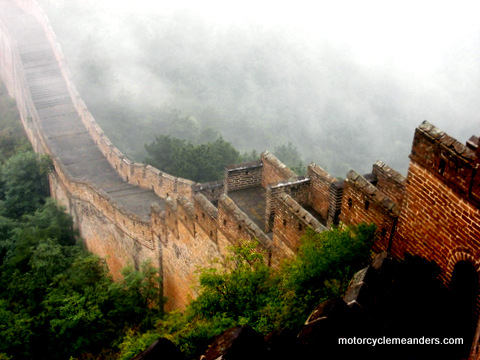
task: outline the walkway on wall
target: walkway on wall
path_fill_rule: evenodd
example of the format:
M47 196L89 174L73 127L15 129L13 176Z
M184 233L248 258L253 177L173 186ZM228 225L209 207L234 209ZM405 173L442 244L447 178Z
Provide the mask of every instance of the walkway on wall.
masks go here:
M114 170L93 142L75 109L59 66L43 29L34 16L23 13L11 0L0 0L0 16L8 28L11 35L16 41L21 58L28 88L39 116L39 121L43 129L43 134L51 153L56 155L72 178L77 181L86 181L111 196L113 200L128 211L147 221L150 219L150 204L155 201L163 206L164 200L155 195L153 191L143 189L127 183Z

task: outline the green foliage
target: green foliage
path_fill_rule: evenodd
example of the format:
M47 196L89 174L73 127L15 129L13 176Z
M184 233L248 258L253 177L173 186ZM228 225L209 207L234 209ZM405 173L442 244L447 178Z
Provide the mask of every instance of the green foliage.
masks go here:
M260 156L256 149L254 149L249 152L244 152L242 155L242 162L249 162L258 160L260 157Z
M48 182L47 175L51 168L51 162L49 158L45 157L40 157L32 152L20 152L9 158L2 168L1 175L2 192L0 195L3 200L0 204L0 215L15 219L19 218L22 214L32 212L44 202L44 198L48 195Z
M306 172L306 167L296 146L294 146L290 141L287 145L276 146L273 152L275 156L292 170L299 175L304 175Z
M370 259L371 251L375 235L375 225L361 225L344 230L336 228L318 234L309 228L303 239L296 258L287 264L284 270L288 275L287 279L287 285L296 295L293 308L297 311L305 311L304 316L320 300L340 296L345 291L350 279L355 273L366 265ZM299 320L292 317L289 321Z
M272 291L276 290L275 281L271 269L265 264L263 255L255 250L259 243L255 242L244 242L240 246L233 248L233 254L221 268L226 270L219 270L215 268L205 269L200 276L200 289L201 295L190 305L194 313L207 317L213 317L219 314L232 319L238 323L257 323L261 315L258 311L266 306L272 298Z
M224 174L224 165L240 162L241 160L239 152L233 148L231 144L219 136L215 141L204 144L196 145L181 139L171 137L167 135L158 135L152 143L144 145L149 155L145 160L145 162L161 170L173 175L193 180L193 181L202 182L221 179Z
M114 283L108 274L105 262L85 251L79 241L70 216L51 199L46 198L47 190L46 175L52 165L47 158L41 158L30 152L20 152L10 157L2 167L0 231L0 353L2 358L29 359L64 359L72 355L86 358L87 354L101 353L103 347L111 347L128 327L146 331L161 314L163 300L160 296L160 284L157 270L147 263L141 265L139 271L132 268L125 269L123 282Z
M164 300L161 294L161 278L159 277L158 270L153 267L149 260L141 265L140 270L136 270L131 266L126 267L122 270L123 280L111 284L109 290L113 297L117 299L115 309L110 312L110 316L128 324L142 325L147 328L151 327L162 312Z
M4 163L9 158L19 151L25 151L31 148L26 138L14 100L9 97L3 84L0 81L0 165Z
M146 349L154 342L158 339L159 335L155 332L148 332L141 334L131 329L130 328L125 335L122 342L119 346L120 353L117 358L119 360L129 360Z
M213 337L232 326L247 324L263 334L286 327L294 329L302 325L314 306L320 302L329 298L339 296L344 292L350 278L370 260L375 226L361 225L343 230L335 229L319 233L309 230L303 238L298 255L277 270L266 265L263 253L257 251L258 242L243 242L232 248L232 254L222 263L201 270L199 276L200 284L198 297L190 303L183 314L176 312L167 315L157 323L155 335L170 338L189 358L194 358L203 353ZM135 337L139 342L129 340L129 344L138 351L143 350L135 347L141 340L139 333Z

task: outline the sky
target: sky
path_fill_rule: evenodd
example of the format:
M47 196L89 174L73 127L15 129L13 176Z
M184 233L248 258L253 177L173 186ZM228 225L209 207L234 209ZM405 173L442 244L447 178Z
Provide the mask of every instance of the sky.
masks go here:
M77 31L88 33L98 29L97 34L117 44L116 57L119 66L139 50L138 39L127 39L125 18L144 19L143 30L147 38L153 21L180 18L174 14L189 13L184 19L198 18L208 25L212 35L228 31L232 26L247 33L253 29L252 34L287 34L285 42L301 48L305 56L292 52L292 65L282 59L281 66L289 66L296 71L293 76L299 76L301 64L306 63L305 73L321 85L312 88L318 103L325 102L324 107L317 106L315 99L305 101L304 106L312 108L312 113L321 111L332 102L349 118L360 117L365 124L361 129L370 129L370 134L357 134L363 138L363 144L371 144L371 153L385 156L405 174L413 131L422 120L427 120L464 143L472 134L480 134L480 26L478 19L480 2L476 1L347 1L253 1L179 0L175 1L127 0L83 0L87 19L89 10L97 15L93 25L85 22L77 26ZM393 114L397 122L402 121L409 130L408 135L402 134L395 138L388 120L381 118ZM309 114L307 109L296 115L315 131L323 131L314 121L322 121ZM150 74L130 64L122 67L131 69L131 75L145 82ZM54 7L74 0L42 0L39 2ZM166 98L170 96L163 83L152 85L157 93L164 91ZM132 80L124 79L130 88L143 92L141 82L136 86ZM393 149L383 154L383 149L398 142L398 161ZM196 40L197 34L188 34L189 28L187 22L185 28L186 34ZM286 70L280 67L278 73L287 78ZM296 81L292 91L301 92ZM368 161L375 161L374 155L368 155ZM258 99L264 99L255 87ZM132 64L139 62L139 58L130 60ZM331 74L322 74L322 67ZM129 76L124 70L121 77ZM376 141L384 135L385 139Z
M245 0L241 2L209 0L205 1L185 0L166 2L147 0L103 0L105 10L117 7L119 12L157 12L161 14L182 10L190 10L214 22L223 23L257 23L272 27L279 26L288 28L302 36L314 39L322 38L337 44L341 44L350 49L359 60L371 65L386 63L417 73L430 72L441 64L459 42L478 35L479 28L478 15L480 11L480 3L476 1L376 1L265 1Z

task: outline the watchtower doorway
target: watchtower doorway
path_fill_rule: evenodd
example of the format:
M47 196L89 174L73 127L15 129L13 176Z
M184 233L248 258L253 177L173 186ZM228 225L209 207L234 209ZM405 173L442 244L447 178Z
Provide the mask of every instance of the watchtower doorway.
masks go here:
M479 276L473 264L469 261L459 261L454 268L450 285L451 294L452 298L453 322L455 337L459 337L463 338L463 346L459 350L458 355L460 359L464 359L468 358L472 343L474 337L478 319L478 313L476 309L479 286Z

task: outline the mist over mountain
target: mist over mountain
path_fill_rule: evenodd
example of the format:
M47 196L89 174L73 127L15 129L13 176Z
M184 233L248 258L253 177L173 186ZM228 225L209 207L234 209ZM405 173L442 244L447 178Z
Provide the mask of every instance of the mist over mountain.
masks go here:
M206 140L213 138L217 132L241 151L268 150L290 142L296 145L306 162L314 161L336 176L344 176L352 168L364 173L369 172L374 161L379 159L406 175L414 127L426 119L462 142L479 133L480 95L480 26L474 16L477 5L472 2L460 2L455 4L406 2L395 6L373 1L362 3L346 2L333 6L320 2L309 7L301 2L293 4L256 2L230 7L221 2L181 3L169 6L147 1L95 1L39 0L50 20L64 51L77 87L96 119L116 145L129 156L140 162L145 155L144 144L153 140L155 134L163 133L190 139L192 129Z

